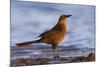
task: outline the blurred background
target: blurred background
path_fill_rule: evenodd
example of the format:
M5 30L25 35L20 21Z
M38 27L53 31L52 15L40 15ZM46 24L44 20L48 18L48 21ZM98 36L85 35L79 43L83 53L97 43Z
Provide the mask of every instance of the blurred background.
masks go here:
M14 47L16 47L15 43L26 41L30 41L35 39L38 35L52 28L57 22L60 15L65 14L70 14L73 16L69 18L68 17L67 24L67 30L65 38L59 45L60 46L74 46L81 49L84 48L95 48L95 6L87 5L82 5L66 4L49 3L34 2L30 2L20 1L11 0L11 48ZM47 46L49 45L41 44ZM33 43L32 45L34 45Z

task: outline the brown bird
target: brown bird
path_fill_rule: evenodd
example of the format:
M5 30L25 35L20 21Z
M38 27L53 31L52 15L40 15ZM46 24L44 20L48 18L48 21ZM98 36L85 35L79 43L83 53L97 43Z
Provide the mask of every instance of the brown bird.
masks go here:
M38 40L31 41L19 43L15 44L18 46L23 46L28 45L34 43L44 43L52 45L53 52L54 58L59 57L57 49L59 42L61 42L63 40L66 33L66 22L68 17L73 16L71 15L61 15L58 21L58 22L52 29L45 32L39 35L38 37L42 37Z

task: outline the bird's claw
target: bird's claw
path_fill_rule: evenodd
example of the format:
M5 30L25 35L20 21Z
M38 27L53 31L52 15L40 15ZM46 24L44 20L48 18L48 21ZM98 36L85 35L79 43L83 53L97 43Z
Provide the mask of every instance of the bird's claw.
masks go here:
M60 58L60 56L58 55L53 57L56 59Z

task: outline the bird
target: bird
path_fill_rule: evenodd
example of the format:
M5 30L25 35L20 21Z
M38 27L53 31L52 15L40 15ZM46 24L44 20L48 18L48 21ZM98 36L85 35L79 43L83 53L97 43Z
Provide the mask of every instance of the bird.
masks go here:
M40 39L36 40L29 41L25 42L17 43L15 44L20 47L28 45L35 43L44 43L52 46L53 54L54 59L55 58L59 57L58 51L57 47L58 49L58 44L63 40L67 31L67 18L73 15L69 15L63 14L65 15L60 15L59 19L57 23L54 27L49 30L44 32L37 37L42 37Z

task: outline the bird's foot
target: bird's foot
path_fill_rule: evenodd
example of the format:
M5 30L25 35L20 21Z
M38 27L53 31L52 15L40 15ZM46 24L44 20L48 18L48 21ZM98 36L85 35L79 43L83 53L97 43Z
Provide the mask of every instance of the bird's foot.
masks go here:
M57 55L53 57L56 59L61 58L59 57L61 56Z

